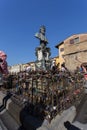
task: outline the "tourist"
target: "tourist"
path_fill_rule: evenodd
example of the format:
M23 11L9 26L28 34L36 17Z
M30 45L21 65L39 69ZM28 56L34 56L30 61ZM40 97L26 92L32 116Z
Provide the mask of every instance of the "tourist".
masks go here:
M86 67L83 67L84 71L84 82L85 94L87 94L87 71Z
M87 73L87 70L85 66L81 65L82 69L83 72L86 73Z
M55 60L52 61L51 70L55 71L56 67L56 63Z
M32 69L30 64L28 64L26 68L26 72L28 73L31 72Z
M66 65L65 67L65 63L62 63L61 66L61 70L62 72L66 72L67 70Z
M82 64L79 69L79 70L82 74L83 70L84 70Z

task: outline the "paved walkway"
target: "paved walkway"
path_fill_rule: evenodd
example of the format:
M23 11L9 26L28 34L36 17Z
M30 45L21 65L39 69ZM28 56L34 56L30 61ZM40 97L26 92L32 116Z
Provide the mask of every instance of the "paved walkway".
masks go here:
M7 129L3 123L1 119L0 120L0 130L7 130ZM0 107L2 104L2 100L5 95L5 94L0 91ZM0 114L1 114L1 113L0 112Z
M87 123L85 124L81 123L77 121L76 120L73 124L78 127L82 130L87 130Z
M73 123L73 124L77 126L83 130L87 130L87 96L86 94L82 101L80 105L77 110L77 115Z
M1 120L0 118L0 130L7 130L7 129Z
M2 106L3 101L2 103L3 98L6 96L3 92L0 91L0 104L1 108L0 111L1 109L0 116L0 130L18 130L19 129L19 125L17 123L9 113L5 108L2 109L3 104ZM6 126L6 127L5 128L5 126Z
M77 115L73 123L74 125L78 127L82 130L87 130L87 96L86 94L81 104L77 110ZM7 130L7 129L3 123L1 119L0 117L0 120L0 130ZM5 96L0 90L0 106L2 103L2 99L1 98ZM5 121L7 117L8 119L9 117L9 115L6 115L9 113L4 112L3 117ZM16 123L14 126L16 126L15 129L16 130L18 130L18 127ZM0 116L1 118L2 113L0 113ZM12 122L13 119L12 119L9 121ZM13 124L11 123L12 124L12 128L11 126L12 129L14 123ZM13 130L11 129L8 130Z
M1 91L0 92L0 130L23 130L21 128L15 120L11 115L12 114L9 114L8 110L4 107L2 110L3 102L2 101L5 96L6 98L6 94ZM7 100L9 103L9 99L8 101L9 97ZM7 105L8 107L8 104Z

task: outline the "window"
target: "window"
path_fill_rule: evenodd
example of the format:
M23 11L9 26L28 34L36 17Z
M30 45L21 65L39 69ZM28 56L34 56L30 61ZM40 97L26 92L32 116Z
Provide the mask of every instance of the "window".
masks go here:
M64 50L64 48L60 48L60 52L63 52Z
M71 39L70 42L70 44L73 44L74 43L74 39Z
M74 42L77 43L79 42L79 37L78 37L74 39Z
M79 37L72 39L70 39L70 44L78 43L79 41Z

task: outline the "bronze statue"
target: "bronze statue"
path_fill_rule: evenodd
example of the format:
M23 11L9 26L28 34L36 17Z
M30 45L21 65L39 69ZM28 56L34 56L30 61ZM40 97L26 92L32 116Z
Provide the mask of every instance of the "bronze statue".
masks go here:
M48 41L45 35L46 29L44 25L40 27L39 33L36 33L35 36L37 38L40 40L40 45L42 43L46 43L44 44L48 43Z
M36 67L37 65L40 69L45 70L46 70L49 65L50 67L50 63L49 56L51 55L50 50L51 49L47 47L48 40L47 39L45 35L46 29L44 25L40 27L39 33L36 33L35 36L37 38L40 40L40 46L36 48L36 52L35 53L37 57Z

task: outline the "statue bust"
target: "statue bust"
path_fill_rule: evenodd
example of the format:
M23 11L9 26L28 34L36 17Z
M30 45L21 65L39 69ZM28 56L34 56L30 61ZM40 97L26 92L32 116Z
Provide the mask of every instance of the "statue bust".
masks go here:
M37 38L40 40L40 43L46 43L44 44L48 43L48 41L46 37L45 36L46 29L44 25L40 27L39 33L36 33L35 36Z

